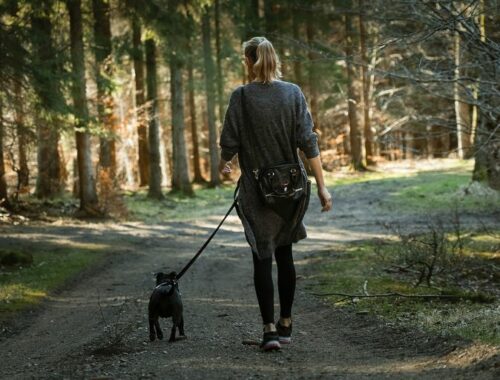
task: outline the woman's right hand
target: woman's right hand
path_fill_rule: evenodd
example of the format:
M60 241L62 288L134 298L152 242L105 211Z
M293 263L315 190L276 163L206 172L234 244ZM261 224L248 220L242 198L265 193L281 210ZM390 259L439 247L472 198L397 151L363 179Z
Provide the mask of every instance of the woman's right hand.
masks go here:
M332 207L332 202L333 204L332 198L326 186L323 186L318 188L318 196L320 200L322 207L321 211L324 212L330 211Z

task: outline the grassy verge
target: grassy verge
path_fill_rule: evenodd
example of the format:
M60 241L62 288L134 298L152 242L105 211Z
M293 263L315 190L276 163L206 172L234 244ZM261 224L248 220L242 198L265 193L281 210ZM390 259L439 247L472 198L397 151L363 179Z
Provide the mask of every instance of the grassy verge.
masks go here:
M48 297L55 290L61 287L85 269L101 260L104 256L101 247L88 249L74 248L67 248L51 251L37 248L36 253L33 254L33 261L31 265L24 267L10 268L0 267L0 322L10 317L13 313L36 305Z
M390 297L384 298L362 298L339 296L330 296L324 297L336 307L348 308L358 313L366 313L378 316L389 322L412 327L418 327L429 332L446 335L455 335L496 345L500 344L500 325L499 276L496 269L500 263L500 242L489 235L480 234L470 237L463 253L470 262L474 262L474 270L469 267L461 268L463 274L462 281L453 283L445 278L436 278L436 282L430 287L424 286L414 287L415 273L399 273L390 269L388 258L393 252L398 242L392 242L381 245L374 241L359 242L315 254L308 259L307 271L311 274L308 278L307 287L314 293L334 293L363 294L400 293L415 295L428 295L449 294L464 297L458 300ZM449 271L456 275L456 269L449 268Z
M165 194L165 198L161 201L153 200L147 198L147 192L143 191L132 193L126 193L124 198L131 218L144 221L150 223L155 223L167 221L176 221L194 219L213 215L215 211L227 209L231 204L234 191L236 185L225 185L219 188L209 189L200 187L195 190L195 196L189 197L178 193L172 192Z
M358 193L361 198L368 191L375 191L381 200L377 203L377 207L411 213L419 213L451 211L456 208L463 213L471 211L478 213L487 211L499 210L500 194L484 186L476 184L471 187L472 162L458 161L455 165L441 169L430 169L418 171L400 171L353 173L341 176L329 175L326 183L334 190ZM467 188L471 189L467 193L463 191Z

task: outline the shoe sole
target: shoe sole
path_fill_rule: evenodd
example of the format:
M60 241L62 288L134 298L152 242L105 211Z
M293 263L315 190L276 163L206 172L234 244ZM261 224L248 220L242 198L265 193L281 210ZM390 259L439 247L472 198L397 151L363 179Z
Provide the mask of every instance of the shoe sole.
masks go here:
M269 351L280 350L281 348L280 342L278 341L268 341L270 342L266 342L261 348L262 351Z
M291 338L289 337L279 337L279 340L280 344L290 344L291 342Z

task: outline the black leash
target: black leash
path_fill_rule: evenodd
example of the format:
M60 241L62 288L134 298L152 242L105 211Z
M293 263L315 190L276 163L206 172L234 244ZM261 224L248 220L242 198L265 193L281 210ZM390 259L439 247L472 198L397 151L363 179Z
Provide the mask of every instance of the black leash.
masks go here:
M212 233L207 240L198 251L196 254L186 265L180 272L175 279L179 280L196 260L208 245L212 239L218 231L229 215L235 207L237 203L237 200L235 199L229 209L226 213L224 217L221 221L217 227Z

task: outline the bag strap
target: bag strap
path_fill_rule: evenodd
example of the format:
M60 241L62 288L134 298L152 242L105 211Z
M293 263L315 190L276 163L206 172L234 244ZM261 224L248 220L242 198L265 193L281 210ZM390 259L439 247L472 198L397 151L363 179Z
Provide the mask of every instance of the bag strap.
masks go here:
M256 144L254 138L253 132L250 121L250 118L248 114L244 92L244 86L241 89L241 103L242 107L243 125L244 134L246 134L249 140L252 147L256 147ZM255 179L258 180L259 172L262 166L259 162L254 153L253 149L249 149L250 156L254 164L255 164L259 167L252 169Z
M256 147L257 145L255 140L254 131L251 125L251 119L248 114L246 101L245 96L244 85L241 89L241 99L243 122L243 129L249 140L252 147ZM291 139L292 152L295 160L295 163L299 164L299 159L297 150L296 133L296 127L292 128ZM251 169L254 174L256 180L258 179L260 170L265 166L261 164L258 159L255 155L253 149L250 149L250 154L252 161L258 165L258 168Z

